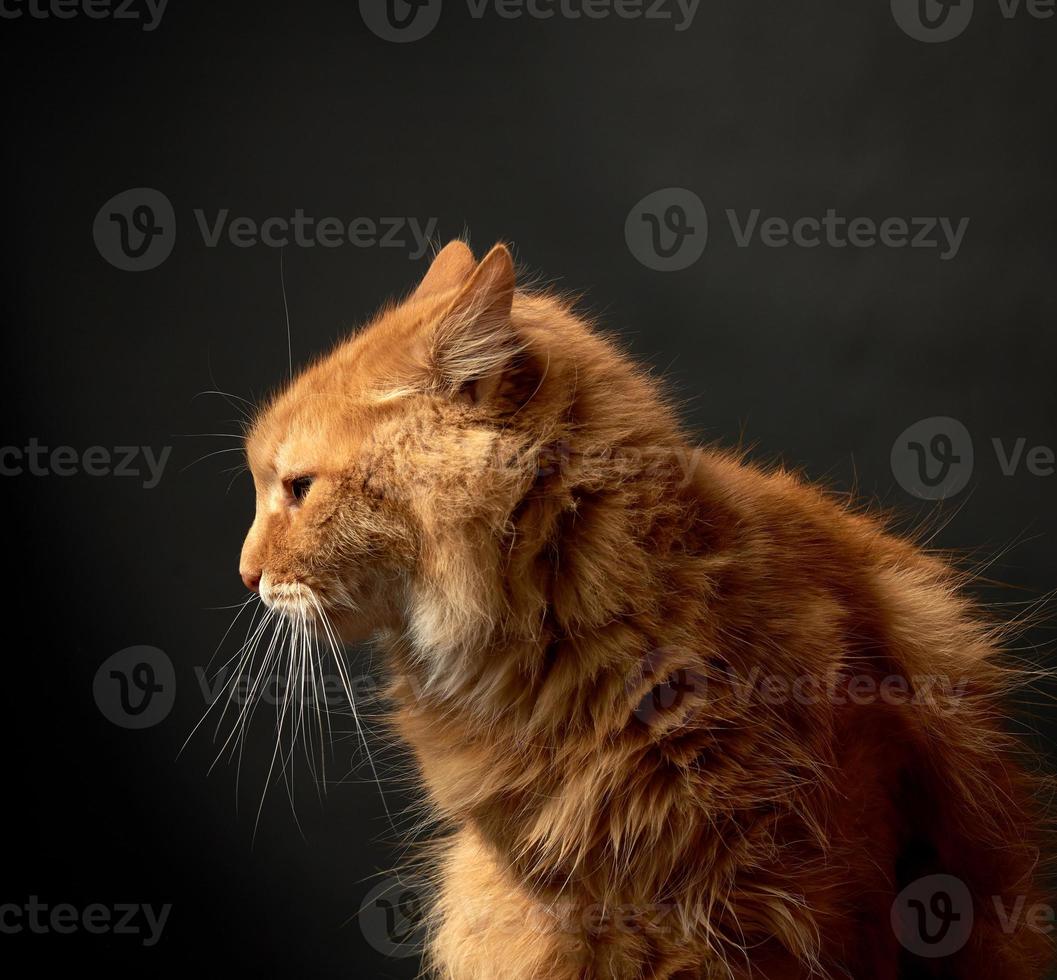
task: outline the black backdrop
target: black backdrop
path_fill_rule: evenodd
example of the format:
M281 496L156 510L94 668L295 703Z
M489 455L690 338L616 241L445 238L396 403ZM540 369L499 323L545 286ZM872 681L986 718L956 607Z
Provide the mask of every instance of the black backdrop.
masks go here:
M980 0L966 25L957 9L927 42L909 4L818 2L702 3L688 26L673 2L657 8L675 19L571 16L505 16L452 0L423 7L409 30L436 26L413 43L386 40L381 0L362 13L355 2L171 2L153 29L143 2L121 9L146 19L92 17L79 5L36 16L26 0L8 0L1 23L5 133L4 389L5 601L3 856L0 894L24 929L0 933L0 955L47 965L113 965L118 975L238 971L266 976L413 976L415 958L393 958L356 911L400 857L369 769L342 721L325 802L316 802L305 762L293 764L298 828L282 786L273 787L253 828L272 745L266 723L250 734L238 792L233 765L206 772L216 750L205 733L176 753L207 705L199 679L243 592L235 565L252 506L249 478L226 473L238 453L196 459L235 442L195 434L232 432L234 410L209 388L254 399L284 377L287 355L278 247L206 242L198 220L307 216L353 222L357 244L288 244L282 252L295 364L315 355L425 270L409 237L413 218L441 240L467 232L478 251L508 239L527 270L586 295L586 305L671 381L701 437L752 443L759 458L778 458L938 527L936 543L987 558L1010 614L1057 586L1052 448L1057 444L1054 141L1056 21ZM28 928L30 896L50 905L172 904L161 937ZM822 217L892 219L883 242L861 244L773 247L760 232L741 247L726 212L738 221ZM144 644L164 654L127 653L118 668L149 658L164 718L137 731L121 725L107 658ZM898 246L899 218L970 219L957 248ZM161 478L90 474L108 466L85 449L103 446L116 469L124 445L170 451ZM150 248L130 272L116 250L123 219ZM932 451L936 491L914 487L912 441ZM400 783L382 778L397 825L408 826ZM1045 747L1056 733L1043 706L1035 723ZM373 676L377 668L361 650L353 673ZM1025 649L1048 641L1045 626L1025 637ZM30 439L49 449L30 469ZM1002 464L1024 439L1016 467Z

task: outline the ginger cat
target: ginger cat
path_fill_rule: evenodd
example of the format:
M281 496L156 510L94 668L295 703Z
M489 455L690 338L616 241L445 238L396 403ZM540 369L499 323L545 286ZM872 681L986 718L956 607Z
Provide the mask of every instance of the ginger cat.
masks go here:
M294 617L321 617L343 640L377 639L392 671L393 725L413 751L426 795L451 834L440 843L427 969L448 980L681 980L689 978L1037 979L1049 957L1048 939L1012 910L1036 904L1041 808L1001 719L1009 678L995 635L962 592L964 582L948 565L789 472L763 472L732 453L694 448L652 379L555 295L517 290L510 252L499 244L480 261L458 240L440 251L418 289L303 372L260 413L246 442L257 510L242 553L240 574L268 606ZM913 896L935 875L951 876L955 894ZM922 935L905 934L918 914Z

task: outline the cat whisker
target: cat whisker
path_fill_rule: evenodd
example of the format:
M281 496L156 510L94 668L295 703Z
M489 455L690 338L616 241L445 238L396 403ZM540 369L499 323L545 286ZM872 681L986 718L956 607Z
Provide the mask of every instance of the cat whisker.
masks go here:
M208 607L204 607L208 611L225 611L231 609L237 609L242 610L248 605L256 599L260 600L258 595L252 594L240 602L220 606ZM224 641L222 637L221 643ZM228 633L225 633L225 638Z
M253 420L253 416L258 411L257 404L247 399L229 392L215 388L201 391L192 396L192 401L199 397L210 395L223 397L230 407L240 414L240 424L251 425ZM235 402L240 402L247 407L248 411Z
M237 611L206 666L207 671L230 633L237 623L243 612L257 600L257 606L251 616L247 634L252 627L256 615L260 608L259 597L252 595L243 602L237 606ZM192 738L204 722L213 708L222 698L218 695L207 707L202 716L188 735L177 754L178 759ZM240 654L245 647L245 641L243 646L235 656L227 661L228 664ZM225 669L226 664L220 668ZM219 607L223 608L233 608L231 607Z
M333 629L323 603L312 588L296 583L279 583L230 607L236 611L207 665L208 670L247 609L251 610L242 644L212 674L220 682L209 705L184 743L184 748L211 715L216 714L213 737L218 746L209 773L223 759L236 764L236 798L242 778L242 765L249 734L272 677L277 678L275 702L275 738L255 816L254 836L258 831L268 790L277 778L282 780L295 822L301 828L296 808L294 756L299 740L320 801L329 786L326 752L334 753L335 735L327 695L324 650L333 656L344 697L348 701L357 736L365 751L372 775L391 825L393 821L382 790L379 772L358 710L341 643ZM344 608L356 608L345 588L337 588L336 600Z
M334 632L324 608L315 593L310 593L310 598L314 605L335 662L341 683L350 707L357 731L361 741L388 821L394 833L398 833L386 799L375 761L362 724L343 654L342 645Z
M253 633L237 656L241 656L240 662L234 671L230 682L226 685L229 689L222 713L214 732L214 739L218 735L229 705L235 698L237 688L242 678L248 675L247 667L251 667L261 640L268 628L273 616L272 610L266 610L264 616ZM240 706L231 731L221 747L216 758L210 768L211 772L239 730L241 722L245 715L251 695L248 693Z
M220 449L206 454L194 460L190 463L183 467L180 471L182 473L189 469L193 466L215 456L233 452L244 453L244 448L241 446Z
M233 399L243 403L251 408L256 408L255 403L250 400L238 395L215 388L201 391L192 396L192 400L199 397L209 395L215 395L229 399Z
M282 742L281 735L288 708L288 691L284 691L282 699L276 705L276 743L273 750L257 810L254 826L253 837L255 841L268 790L276 770L276 763L281 760L281 770L295 822L303 835L298 819L288 772L289 754L285 756L281 755ZM283 634L283 641L292 640L295 627L293 621L286 619L284 623L286 628Z
M250 472L245 463L222 472L233 472L233 475L226 488L225 492L225 496L229 493L232 487L240 475Z
M280 247L280 281L286 329L287 348L288 358L288 375L291 381L293 377L292 358L292 343L289 311L285 281L284 249Z

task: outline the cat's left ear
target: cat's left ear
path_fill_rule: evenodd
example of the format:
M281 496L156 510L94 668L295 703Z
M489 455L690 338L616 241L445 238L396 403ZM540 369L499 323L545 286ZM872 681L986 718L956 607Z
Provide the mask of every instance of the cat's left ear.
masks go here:
M457 239L450 242L436 254L425 276L413 293L414 299L420 299L457 288L465 283L476 267L476 262L472 252L466 243Z
M521 349L511 318L515 286L515 272L511 253L505 245L498 244L485 256L439 321L430 339L428 361L435 384L453 395L463 393L479 403L496 394L504 373L519 356Z

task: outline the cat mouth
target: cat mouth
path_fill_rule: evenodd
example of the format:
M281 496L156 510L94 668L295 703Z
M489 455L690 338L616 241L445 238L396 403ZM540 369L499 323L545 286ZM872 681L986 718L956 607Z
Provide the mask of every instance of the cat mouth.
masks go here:
M267 607L286 614L301 617L315 617L319 601L314 589L302 582L269 582L266 575L260 583L260 597Z

